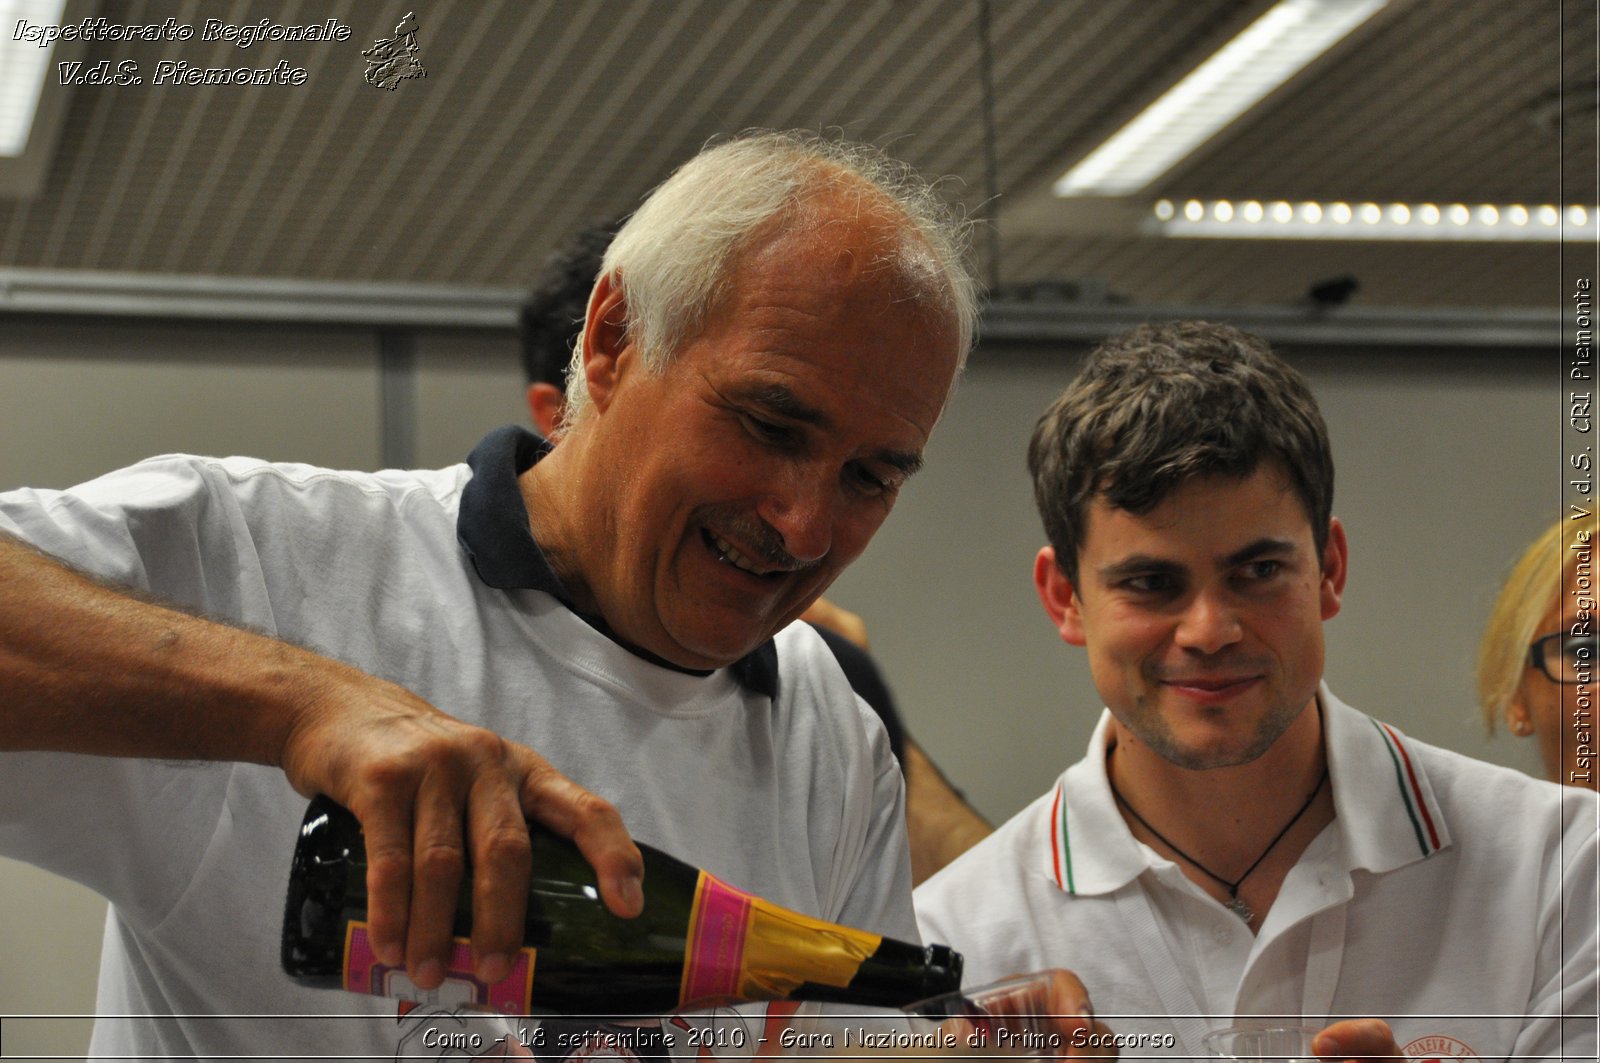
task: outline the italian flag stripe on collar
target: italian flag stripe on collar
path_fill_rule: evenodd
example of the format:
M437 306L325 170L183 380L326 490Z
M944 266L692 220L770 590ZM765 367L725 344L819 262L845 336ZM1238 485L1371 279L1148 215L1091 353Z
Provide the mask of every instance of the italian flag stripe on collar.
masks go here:
M1440 848L1438 834L1424 798L1410 757L1397 733L1387 725L1371 720L1384 740L1395 769L1397 784L1422 855L1427 856Z
M1059 888L1070 894L1075 894L1066 810L1063 805L1064 783L1058 782L1051 813L1051 845L1054 877Z

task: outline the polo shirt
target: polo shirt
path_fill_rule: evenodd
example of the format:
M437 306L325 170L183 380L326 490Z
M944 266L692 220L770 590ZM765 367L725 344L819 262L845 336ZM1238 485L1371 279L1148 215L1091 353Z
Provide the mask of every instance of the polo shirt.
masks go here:
M966 955L969 982L980 983L1047 967L1071 968L1084 981L1099 1017L1120 1035L1123 1056L1204 1056L1200 1037L1241 1017L1268 1016L1319 1027L1342 1017L1383 1017L1411 1058L1499 1059L1515 1056L1595 1058L1597 798L1427 745L1340 702L1323 686L1327 751L1336 815L1291 869L1258 934L1184 875L1179 866L1134 838L1116 808L1104 767L1111 714L1103 714L1084 759L1069 768L1052 788L983 842L920 887L914 896L924 937L951 943Z

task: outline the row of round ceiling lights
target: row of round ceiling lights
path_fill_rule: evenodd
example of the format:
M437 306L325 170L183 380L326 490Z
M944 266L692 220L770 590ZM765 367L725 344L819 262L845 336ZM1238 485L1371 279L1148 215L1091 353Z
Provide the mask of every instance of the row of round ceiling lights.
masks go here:
M1558 227L1564 219L1569 225L1587 226L1600 209L1574 205L1562 209L1552 205L1496 205L1375 203L1258 201L1202 200L1190 199L1180 204L1165 198L1154 204L1153 214L1161 222L1178 220L1227 224L1382 225L1469 226Z

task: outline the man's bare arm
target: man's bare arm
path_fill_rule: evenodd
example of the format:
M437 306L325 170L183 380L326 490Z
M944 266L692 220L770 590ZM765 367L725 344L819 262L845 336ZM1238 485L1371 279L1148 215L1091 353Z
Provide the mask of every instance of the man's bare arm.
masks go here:
M914 884L919 884L991 833L993 829L955 790L917 744L908 735L904 745L907 800L907 824L910 843Z
M384 962L404 962L419 985L433 986L442 978L458 884L469 859L474 871L474 949L481 977L501 978L520 939L530 859L524 818L535 818L574 840L597 870L605 902L620 915L634 915L642 908L642 861L612 805L567 780L535 752L455 719L393 683L288 643L180 611L104 585L0 532L0 684L7 692L0 718L0 750L69 752L112 756L241 761L280 767L301 794L325 793L352 809L364 825L368 848L372 931Z

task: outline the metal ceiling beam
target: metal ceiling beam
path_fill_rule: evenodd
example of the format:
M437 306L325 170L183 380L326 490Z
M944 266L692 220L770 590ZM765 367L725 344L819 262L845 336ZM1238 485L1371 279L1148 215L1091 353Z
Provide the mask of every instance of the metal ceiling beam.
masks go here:
M516 289L36 270L0 270L0 314L132 317L268 323L459 329L513 329L523 292ZM1003 300L987 305L980 325L983 340L1014 344L1093 342L1139 323L1189 317L1226 321L1278 343L1332 346L1547 348L1576 341L1575 322L1557 306L1549 310L1215 305Z
M1188 319L1222 321L1256 334L1273 343L1317 346L1547 348L1576 341L1576 324L1559 310L1418 308L1345 306L1339 307L1181 304L1041 303L1010 301L990 304L982 317L981 340L1026 343L1054 342L1091 343L1141 323Z
M521 293L516 290L435 285L307 281L302 280L16 269L0 271L0 313L117 316L223 321L429 328L513 328Z

